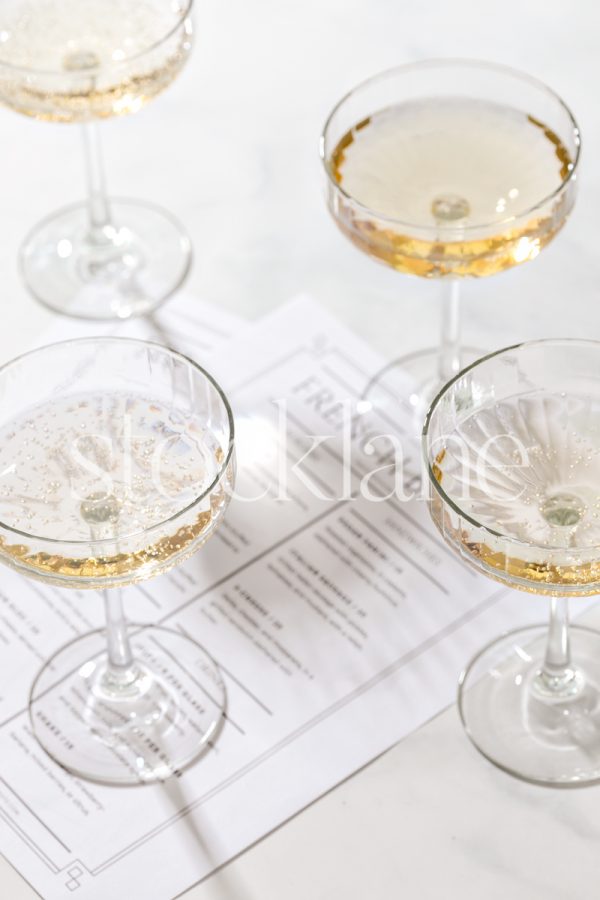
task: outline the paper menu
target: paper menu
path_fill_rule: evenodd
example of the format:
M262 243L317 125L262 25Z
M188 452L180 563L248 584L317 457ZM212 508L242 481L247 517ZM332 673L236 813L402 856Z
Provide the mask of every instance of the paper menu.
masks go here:
M99 624L100 608L91 596L50 589L7 572L0 573L0 641L5 645L0 684L7 687L0 703L0 728L2 848L12 863L44 897L169 899L192 885L422 723L454 699L457 672L474 651L501 631L540 617L537 601L506 591L463 566L435 533L423 502L366 499L357 488L374 463L359 448L360 426L344 428L344 411L353 413L365 383L381 362L369 348L310 301L298 300L244 331L204 362L227 390L236 412L239 460L238 493L221 527L197 556L165 577L128 589L125 602L131 619L158 621L186 631L204 644L223 669L228 692L228 718L217 743L195 766L164 784L133 789L100 787L75 779L54 765L31 738L25 707L27 691L38 665L67 639ZM407 489L418 475L418 455L407 444L405 478ZM389 473L384 469L368 482L375 494L390 490ZM385 423L374 422L374 431L385 430Z

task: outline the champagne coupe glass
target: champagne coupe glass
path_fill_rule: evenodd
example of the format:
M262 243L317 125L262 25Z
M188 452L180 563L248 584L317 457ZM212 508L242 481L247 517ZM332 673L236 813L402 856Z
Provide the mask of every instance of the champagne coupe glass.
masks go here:
M427 406L439 388L481 352L460 346L459 285L461 278L489 276L535 258L562 227L573 206L580 141L576 120L561 99L541 82L506 67L474 61L435 60L400 66L364 81L339 101L326 121L319 146L326 176L327 205L339 229L363 252L400 272L443 281L441 344L393 361L373 378L364 395L378 409L392 408L398 401L408 403L420 431Z
M139 783L165 778L192 762L215 735L224 712L225 690L219 671L210 656L182 629L126 624L119 589L159 575L188 558L210 537L225 513L234 480L234 424L228 401L212 377L192 361L160 345L138 340L108 337L60 342L28 353L0 368L0 561L23 574L41 580L49 586L103 591L107 627L77 637L55 653L35 678L30 697L31 724L38 741L55 761L79 776L107 783Z
M580 340L543 340L514 346L482 358L453 379L433 401L423 429L423 449L429 477L430 514L446 542L471 566L511 588L551 597L550 627L523 627L502 636L481 650L462 675L459 692L459 710L469 738L488 759L507 771L528 780L546 784L585 784L600 779L600 632L581 626L568 627L568 597L600 594L600 342Z
M20 113L45 121L81 124L83 134L88 190L88 201L70 206L48 216L29 233L20 251L20 268L27 287L36 299L56 311L83 319L121 319L151 311L166 299L183 283L191 264L191 242L180 225L169 213L144 202L107 197L96 121L136 112L171 84L186 63L192 46L191 0L43 0L4 0L0 12L0 102Z

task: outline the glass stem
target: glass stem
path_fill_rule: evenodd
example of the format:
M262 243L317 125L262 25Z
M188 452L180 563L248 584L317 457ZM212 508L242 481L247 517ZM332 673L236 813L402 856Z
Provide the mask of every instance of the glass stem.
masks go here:
M571 694L579 689L581 682L581 674L572 666L571 659L569 633L569 621L568 600L563 597L552 597L547 641L544 660L542 668L538 675L538 680L545 693L549 693L554 695Z
M88 191L88 203L91 241L95 243L107 243L109 236L107 230L111 225L110 211L106 188L102 152L98 128L95 123L91 122L83 125L84 150Z
M459 278L448 278L443 281L441 342L439 370L438 375L442 384L447 383L460 369L460 346L461 328Z
M129 641L126 619L124 613L120 588L112 588L102 592L105 610L106 622L108 657L110 665L118 671L131 668L133 662L133 657Z
M136 675L133 656L129 640L127 624L123 608L121 588L109 588L101 592L104 605L106 626L108 666L107 676L112 688L123 688L135 681ZM118 509L114 495L101 493L90 496L82 505L82 516L88 524L95 555L102 556L99 545L101 540L107 538L107 531L113 532L109 535L114 542L114 552L119 553L118 538Z

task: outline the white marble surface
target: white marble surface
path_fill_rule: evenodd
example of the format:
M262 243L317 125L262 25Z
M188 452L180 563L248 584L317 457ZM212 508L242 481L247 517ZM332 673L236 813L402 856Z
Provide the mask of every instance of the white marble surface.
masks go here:
M440 0L410 4L394 0L197 1L198 43L188 69L167 94L138 116L103 127L110 182L114 193L150 199L169 207L190 229L197 255L189 286L201 297L252 318L305 289L389 355L435 343L438 313L436 285L402 277L361 257L335 230L323 208L316 140L325 115L341 93L369 74L398 63L439 55L478 57L512 64L544 79L567 99L580 121L584 144L581 189L575 214L564 233L534 263L501 276L465 285L465 341L490 348L525 338L563 335L600 337L600 267L597 250L600 191L600 105L598 101L600 7L592 0L504 0L503 4ZM361 900L465 898L472 900L592 900L599 895L600 788L570 791L535 788L507 777L480 758L462 734L455 710L450 709L185 896L191 900ZM78 134L71 127L43 125L1 110L0 299L4 310L0 341L0 361L23 349L52 319L33 303L19 281L15 260L20 239L38 218L83 193ZM0 898L24 900L35 895L6 863L0 862Z

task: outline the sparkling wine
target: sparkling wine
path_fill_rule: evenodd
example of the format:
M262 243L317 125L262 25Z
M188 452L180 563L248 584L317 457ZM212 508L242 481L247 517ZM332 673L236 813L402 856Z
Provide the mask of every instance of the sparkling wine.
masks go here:
M224 489L214 490L207 501L184 518L179 515L213 484L223 460L223 453L213 434L190 413L184 417L154 398L126 395L74 395L58 401L45 403L0 432L0 521L19 534L0 538L0 553L9 564L17 561L32 574L91 578L122 576L131 581L164 570L196 548L204 531L208 534L225 505ZM60 541L60 553L49 552L48 541ZM43 551L36 547L35 535L43 535ZM72 554L65 556L65 547L72 547Z
M544 123L513 108L479 100L446 98L412 101L382 109L357 124L341 138L329 159L330 171L347 198L337 196L332 208L340 228L364 251L403 272L423 276L485 276L534 258L563 225L573 200L565 193L559 201L551 197L566 180L574 164L559 137Z
M518 579L521 587L536 593L548 593L548 585L564 585L572 593L596 593L600 575L600 405L583 396L533 393L473 412L445 440L445 448L438 453L432 471L448 497L465 514L453 523L439 494L432 497L432 516L442 531L460 545L464 556L485 564L490 575L498 574L502 581ZM487 533L472 524L470 518L487 529Z
M184 65L191 46L190 23L181 19L187 3L168 0L146 0L142 3L134 3L129 0L40 0L24 0L10 5L0 20L0 101L19 112L39 119L62 122L80 122L135 112L170 84Z

